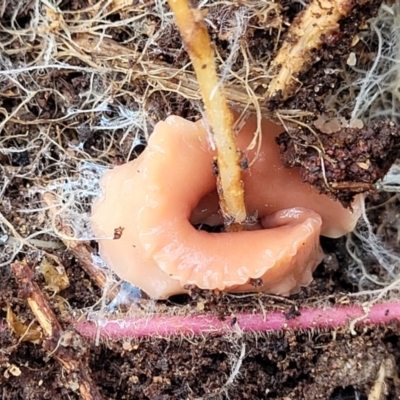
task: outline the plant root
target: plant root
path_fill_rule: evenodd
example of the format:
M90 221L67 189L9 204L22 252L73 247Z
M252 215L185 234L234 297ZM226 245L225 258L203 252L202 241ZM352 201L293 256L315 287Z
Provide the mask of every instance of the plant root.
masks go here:
M237 148L233 131L233 116L228 107L226 97L219 81L216 69L213 47L203 20L202 13L198 10L191 9L188 0L169 0L169 4L175 15L177 25L190 58L197 77L205 108L207 119L211 128L217 151L218 174L217 183L221 210L224 218L225 226L228 231L236 231L243 230L247 217L244 200L244 191L241 179L240 154Z
M325 38L339 30L339 21L350 14L357 2L349 0L313 0L304 11L296 17L291 25L286 38L283 44L272 62L268 73L274 77L270 82L267 89L266 96L271 104L285 100L293 95L298 83L297 76L306 69L312 61L313 55L313 51L321 47Z

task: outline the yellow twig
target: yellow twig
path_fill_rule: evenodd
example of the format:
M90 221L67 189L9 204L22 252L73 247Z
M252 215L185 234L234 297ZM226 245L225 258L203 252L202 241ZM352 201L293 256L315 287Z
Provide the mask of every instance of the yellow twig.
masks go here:
M235 138L233 132L233 116L227 105L226 97L219 83L215 63L214 53L210 39L203 21L203 16L201 12L190 7L187 0L169 0L169 4L175 15L176 22L189 55L196 74L205 108L208 121L212 130L218 156L217 160L219 173L218 178L218 187L221 209L225 219L225 225L230 230L241 230L246 219L246 212L244 200L244 192L241 179L240 156L236 146Z

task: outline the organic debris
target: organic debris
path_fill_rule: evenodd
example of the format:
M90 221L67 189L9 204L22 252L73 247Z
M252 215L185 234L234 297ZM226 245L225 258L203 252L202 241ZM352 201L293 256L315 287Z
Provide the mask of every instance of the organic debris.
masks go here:
M374 184L385 176L396 159L400 157L399 128L392 122L387 119L373 122L361 128L339 128L336 132L327 134L315 129L300 128L281 134L277 141L281 149L281 157L285 166L289 168L300 167L302 179L315 187L322 193L340 201L344 207L349 207L355 196L360 193L371 193L376 190Z
M26 262L16 262L11 266L15 275L22 294L27 300L28 304L36 318L42 329L45 337L43 344L44 348L49 352L49 355L54 357L59 361L71 378L71 383L74 379L83 400L101 400L102 396L90 377L88 365L85 365L85 355L87 358L87 351L76 332L70 331L64 331L37 284L33 280L33 274Z
M53 292L54 295L65 289L69 287L70 283L69 284L69 279L63 266L55 266L48 258L44 257L41 262L39 266L39 271L43 276L45 280L46 284L45 288Z
M11 309L10 305L7 310L7 323L14 333L19 340L24 341L28 341L36 343L40 342L42 335L37 323L30 323L29 325L23 324Z
M105 296L110 300L117 296L119 290L115 287L109 287L111 281L105 272L98 267L93 260L93 252L88 242L75 240L73 234L72 230L63 220L61 214L60 216L55 196L50 193L45 193L43 196L43 200L49 208L49 213L53 222L53 226L59 231L64 244L73 252L79 261L80 265L85 271L94 281L98 287L102 290ZM61 290L67 288L62 286Z

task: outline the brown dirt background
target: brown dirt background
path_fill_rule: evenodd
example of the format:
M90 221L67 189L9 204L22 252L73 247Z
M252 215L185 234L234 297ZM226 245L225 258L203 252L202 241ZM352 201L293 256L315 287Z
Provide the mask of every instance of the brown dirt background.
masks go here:
M34 279L45 294L64 330L68 331L70 318L106 312L101 291L84 271L74 253L63 245L42 201L42 194L49 189L56 195L64 220L82 238L88 227L76 217L87 214L96 191L82 177L82 165L89 181L99 172L91 165L113 166L127 161L139 155L155 123L173 113L193 120L199 117L201 108L196 83L171 16L164 2L72 0L47 2L3 0L0 6L1 71L10 71L0 76L0 217L0 321L5 321L10 308L24 326L34 323L34 318L10 268L11 261L25 259L34 272ZM398 322L386 326L360 327L353 336L347 327L333 331L317 329L305 332L241 333L219 337L182 337L92 341L80 340L68 345L85 364L88 372L104 399L332 399L370 399L382 365L385 371L380 399L400 399L400 385L396 369L400 362ZM230 60L226 89L230 103L239 109L259 107L265 115L272 115L261 95L265 78L263 74L284 37L290 23L303 7L301 2L282 1L264 2L214 2L208 5L209 30L221 60ZM377 287L369 283L361 285L354 270L348 268L355 263L346 250L347 237L337 240L322 239L322 244L328 256L316 272L313 284L288 300L262 295L237 298L224 294L193 290L189 295L155 303L144 298L129 307L121 306L113 314L158 313L189 315L200 310L228 319L245 310L281 310L286 313L297 307L329 305L368 301L370 297L353 297L348 294ZM66 373L41 338L27 342L3 324L0 328L0 391L2 399L79 399L79 375ZM359 5L350 17L341 22L340 34L327 38L315 61L299 79L301 87L294 97L279 106L283 115L295 111L295 117L305 122L326 111L326 98L344 83L348 53L366 54L364 43L351 47L352 38L361 31L366 19L377 11L379 1ZM377 207L369 215L374 228L389 246L398 249L397 211L399 204L397 195L378 193L370 196L368 205ZM43 267L44 258L64 268L70 285L59 292L46 282ZM369 273L384 278L386 273L372 257L362 254ZM232 383L230 378L239 359L242 364ZM97 250L95 241L87 241L94 255ZM244 30L239 40L235 36L238 27ZM328 68L339 71L328 75L322 72ZM241 25L237 15L244 15L245 25ZM231 57L236 38L238 51ZM352 110L344 108L341 113L345 116ZM347 93L340 101L346 105Z

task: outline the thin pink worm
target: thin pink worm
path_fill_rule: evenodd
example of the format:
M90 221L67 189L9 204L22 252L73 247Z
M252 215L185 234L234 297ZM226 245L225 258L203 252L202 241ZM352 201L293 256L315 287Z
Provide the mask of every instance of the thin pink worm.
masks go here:
M90 339L96 338L117 340L127 338L154 337L167 337L179 335L219 335L237 332L273 332L289 330L305 330L325 328L332 329L342 327L356 320L356 325L378 325L387 324L393 321L400 321L400 302L386 302L373 305L368 311L357 305L329 307L324 309L312 308L299 309L300 315L288 319L284 312L278 311L269 312L264 315L247 313L237 314L234 318L228 317L223 320L213 315L202 314L189 316L156 316L145 318L101 319L94 321L70 321L82 337ZM0 332L7 327L7 322L0 322Z
M177 335L221 335L239 331L246 332L269 332L285 330L308 330L314 328L335 328L343 326L358 318L363 318L355 325L375 325L386 324L394 320L400 320L400 302L387 302L373 305L370 309L364 311L362 307L357 305L347 306L340 306L321 309L311 308L299 309L300 315L288 319L283 312L275 311L264 314L253 314L245 313L236 315L235 319L229 317L222 320L214 315L170 316L157 316L145 318L130 318L114 320L110 319L99 320L95 322L83 321L76 322L75 328L83 337L90 338L114 339L148 337L167 337Z

